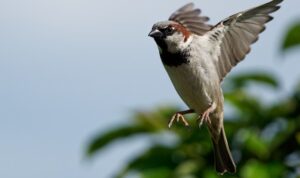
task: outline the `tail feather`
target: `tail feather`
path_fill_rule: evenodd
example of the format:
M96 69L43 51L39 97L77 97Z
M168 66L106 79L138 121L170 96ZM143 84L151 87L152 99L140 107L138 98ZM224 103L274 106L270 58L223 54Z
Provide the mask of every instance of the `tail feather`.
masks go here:
M217 142L216 143L213 139L214 155L216 171L222 174L226 172L235 173L236 171L236 166L232 157L227 141L225 133L224 128L222 128L220 137L219 138Z

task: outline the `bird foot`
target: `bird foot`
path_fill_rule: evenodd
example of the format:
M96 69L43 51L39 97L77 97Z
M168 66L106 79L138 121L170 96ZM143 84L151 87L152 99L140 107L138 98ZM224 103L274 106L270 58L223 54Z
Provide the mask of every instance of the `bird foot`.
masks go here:
M183 115L186 114L192 113L195 111L191 109L192 110L183 111L175 113L172 117L168 124L168 127L171 128L172 124L173 126L174 121L178 121L176 122L182 121L187 128L189 125L188 121L185 119Z
M207 123L211 124L211 121L209 116L210 114L211 113L215 110L216 106L214 103L200 116L199 116L198 120L200 120L199 125L200 128L202 126L204 122Z
M189 124L186 120L182 114L178 113L177 113L173 115L169 123L168 122L168 127L171 128L171 125L172 127L174 121L176 120L177 122L182 121L187 128L189 125Z
M199 122L199 127L201 127L205 121L206 124L207 123L211 124L211 121L209 115L210 115L210 111L208 110L206 110L200 117L199 115L200 124Z

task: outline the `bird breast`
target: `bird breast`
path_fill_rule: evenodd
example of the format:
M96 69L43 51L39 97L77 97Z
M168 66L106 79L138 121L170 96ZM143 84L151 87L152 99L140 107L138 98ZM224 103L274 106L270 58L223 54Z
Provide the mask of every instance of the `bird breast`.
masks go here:
M211 69L211 66L202 59L194 59L192 56L188 63L181 64L180 66L169 66L165 65L165 68L177 92L185 103L187 104L189 108L194 109L198 114L202 114L210 105L213 101L213 96L215 89L220 90L219 85L216 86L216 83L213 74L214 69Z

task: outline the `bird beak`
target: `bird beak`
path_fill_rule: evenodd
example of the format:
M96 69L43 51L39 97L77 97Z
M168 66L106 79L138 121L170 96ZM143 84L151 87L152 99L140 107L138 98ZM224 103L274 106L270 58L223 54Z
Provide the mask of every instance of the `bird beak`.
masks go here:
M154 38L162 38L163 37L163 33L157 29L154 29L147 35Z

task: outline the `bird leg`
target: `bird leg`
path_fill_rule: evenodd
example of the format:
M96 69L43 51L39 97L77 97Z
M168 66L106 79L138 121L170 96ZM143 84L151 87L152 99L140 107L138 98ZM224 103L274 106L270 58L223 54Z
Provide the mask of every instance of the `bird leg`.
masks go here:
M200 128L203 124L203 122L205 122L211 124L211 121L209 116L211 112L212 113L216 108L216 104L214 103L210 104L210 107L206 110L205 110L201 116L199 116L198 120L200 120L199 126Z
M189 126L189 124L186 120L183 115L186 114L192 113L196 112L192 109L188 109L190 110L181 111L174 114L168 124L168 126L170 129L172 125L175 120L178 122L181 120L184 124L185 126Z

